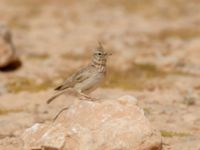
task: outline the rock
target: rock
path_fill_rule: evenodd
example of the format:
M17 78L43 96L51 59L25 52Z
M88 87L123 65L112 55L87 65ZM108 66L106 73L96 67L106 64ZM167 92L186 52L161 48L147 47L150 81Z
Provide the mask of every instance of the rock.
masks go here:
M12 41L12 37L11 33L8 28L7 29L4 25L0 25L0 68L3 68L9 65L14 62L19 61L16 55L15 49Z
M132 104L136 105L138 101L135 97L128 95L126 95L121 97L117 100L120 102L124 104L128 104L126 103L131 104Z
M151 125L145 116L143 110L134 104L138 101L134 97L128 96L124 96L116 100L108 100L99 102L85 101L80 101L71 105L67 110L63 111L60 115L54 122L42 124L36 124L34 125L23 133L22 138L24 142L24 150L32 150L34 149L43 150L109 150L162 150L162 143L160 133L155 130Z

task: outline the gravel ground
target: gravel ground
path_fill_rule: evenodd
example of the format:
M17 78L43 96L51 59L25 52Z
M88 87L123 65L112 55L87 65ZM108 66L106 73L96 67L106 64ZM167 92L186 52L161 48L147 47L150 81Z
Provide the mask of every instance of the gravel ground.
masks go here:
M14 42L19 56L22 62L21 68L11 71L0 71L0 149L11 150L21 146L18 137L26 128L37 122L46 122L51 120L59 110L66 105L70 105L76 98L70 95L61 97L52 104L47 106L45 102L53 93L52 88L63 81L71 72L88 63L93 48L97 45L98 41L104 42L104 47L114 54L108 62L108 77L103 86L91 95L102 98L113 98L129 94L136 96L139 100L139 106L143 108L147 117L151 122L161 133L163 137L164 150L200 150L200 49L200 6L198 0L170 0L166 1L158 0L127 0L123 1L89 0L82 1L62 0L61 1L47 0L42 1L38 0L1 0L0 5L0 21L5 24L12 30Z

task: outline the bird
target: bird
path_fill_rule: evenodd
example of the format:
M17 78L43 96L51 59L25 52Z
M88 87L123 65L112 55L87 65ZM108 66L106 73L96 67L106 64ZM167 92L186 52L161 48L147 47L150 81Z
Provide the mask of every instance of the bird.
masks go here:
M79 95L85 99L92 100L96 99L91 97L87 94L89 94L95 90L104 80L106 76L106 72L107 68L106 66L108 57L113 54L110 52L108 52L103 48L102 43L99 42L98 46L93 50L93 54L91 60L91 61L87 66L82 68L73 74L69 77L60 85L54 89L56 91L55 95L48 99L46 103L49 104L55 99L66 92L67 90L72 89L76 91Z

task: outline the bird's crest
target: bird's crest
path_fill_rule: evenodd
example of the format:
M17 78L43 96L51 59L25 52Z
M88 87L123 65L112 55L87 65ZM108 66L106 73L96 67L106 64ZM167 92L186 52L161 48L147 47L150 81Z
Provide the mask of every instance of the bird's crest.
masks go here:
M100 52L105 53L105 50L103 46L102 41L101 43L99 40L98 45L94 50L93 52L96 53L96 52Z

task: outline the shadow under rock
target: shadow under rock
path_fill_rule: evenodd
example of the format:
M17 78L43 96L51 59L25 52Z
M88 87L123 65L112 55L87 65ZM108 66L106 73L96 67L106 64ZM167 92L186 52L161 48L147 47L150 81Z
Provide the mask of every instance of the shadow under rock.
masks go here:
M6 66L1 68L0 69L1 72L9 72L14 71L18 69L22 66L22 62L18 59L12 62Z

